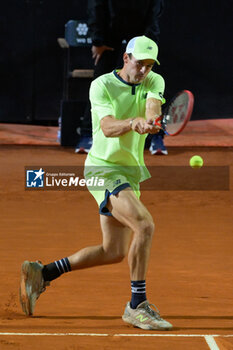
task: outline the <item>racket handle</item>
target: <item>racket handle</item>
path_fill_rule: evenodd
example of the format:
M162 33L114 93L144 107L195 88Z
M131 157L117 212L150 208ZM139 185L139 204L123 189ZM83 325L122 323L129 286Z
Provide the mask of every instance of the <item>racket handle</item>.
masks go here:
M163 131L165 134L169 136L170 134L165 130L167 129L163 127L159 121L161 121L163 119L163 115L162 115L158 117L154 120L153 125L159 126ZM171 117L167 116L169 117L168 119Z
M159 116L155 119L155 121L156 123L162 120L163 116L161 115Z
M153 122L153 125L160 126L161 128L161 123L158 123L162 120L162 116L157 117Z

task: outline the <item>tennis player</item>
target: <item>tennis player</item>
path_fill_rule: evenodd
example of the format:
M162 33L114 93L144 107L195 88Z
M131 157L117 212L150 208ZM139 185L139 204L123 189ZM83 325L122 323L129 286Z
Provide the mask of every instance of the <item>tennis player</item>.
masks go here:
M127 303L122 318L125 322L143 329L168 330L172 328L171 324L160 317L158 310L149 303L146 296L146 275L154 228L152 216L140 200L140 194L139 183L149 178L150 174L145 165L143 157L145 139L148 133L156 134L159 130L159 126L152 125L153 121L161 114L161 106L165 101L163 97L165 83L161 76L151 71L155 62L159 64L157 57L158 53L158 48L155 42L145 36L139 36L130 40L123 56L123 68L101 76L92 82L90 90L90 98L92 109L93 145L86 159L85 166L85 177L100 176L104 181L104 189L88 188L98 203L103 240L102 244L85 248L70 256L46 265L36 262L25 261L22 266L20 292L20 298L23 311L28 315L32 316L37 299L51 281L67 272L99 265L118 263L128 254L128 260L131 282L131 300Z

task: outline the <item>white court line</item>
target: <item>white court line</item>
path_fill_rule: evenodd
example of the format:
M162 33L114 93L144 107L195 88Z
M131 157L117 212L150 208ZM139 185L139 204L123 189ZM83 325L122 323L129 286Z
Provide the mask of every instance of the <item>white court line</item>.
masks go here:
M214 339L214 337L210 335L207 335L204 337L210 349L211 350L220 350Z
M202 334L176 334L146 333L148 334L143 333L139 334L135 333L129 334L116 334L94 333L30 333L8 332L0 332L0 337L1 335L18 336L95 336L100 337L102 336L109 337L113 336L118 337L203 337L208 341L214 338L215 337L233 337L233 334L224 335L220 334L214 334L210 335Z
M232 335L227 335L215 334L211 335L199 334L159 334L161 333L150 334L146 333L148 334L113 334L113 336L131 337L209 337L207 336L214 337L233 337L233 333Z

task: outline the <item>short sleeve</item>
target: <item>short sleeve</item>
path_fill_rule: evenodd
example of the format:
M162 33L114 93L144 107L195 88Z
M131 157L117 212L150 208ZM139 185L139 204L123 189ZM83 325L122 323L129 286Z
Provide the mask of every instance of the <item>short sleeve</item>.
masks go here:
M106 87L100 79L95 79L91 84L89 96L90 96L91 108L93 114L97 115L99 120L108 115L110 115L114 116L114 111L112 103L107 91Z
M166 101L164 97L163 98L165 87L165 82L162 76L153 72L152 73L150 78L149 89L149 90L147 94L147 98L154 98L160 100L162 103L163 105Z

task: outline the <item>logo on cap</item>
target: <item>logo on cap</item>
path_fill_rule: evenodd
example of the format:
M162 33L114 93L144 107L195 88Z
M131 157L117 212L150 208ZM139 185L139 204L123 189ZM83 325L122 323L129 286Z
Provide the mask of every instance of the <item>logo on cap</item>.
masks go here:
M151 50L154 49L150 46L148 46L147 49Z

